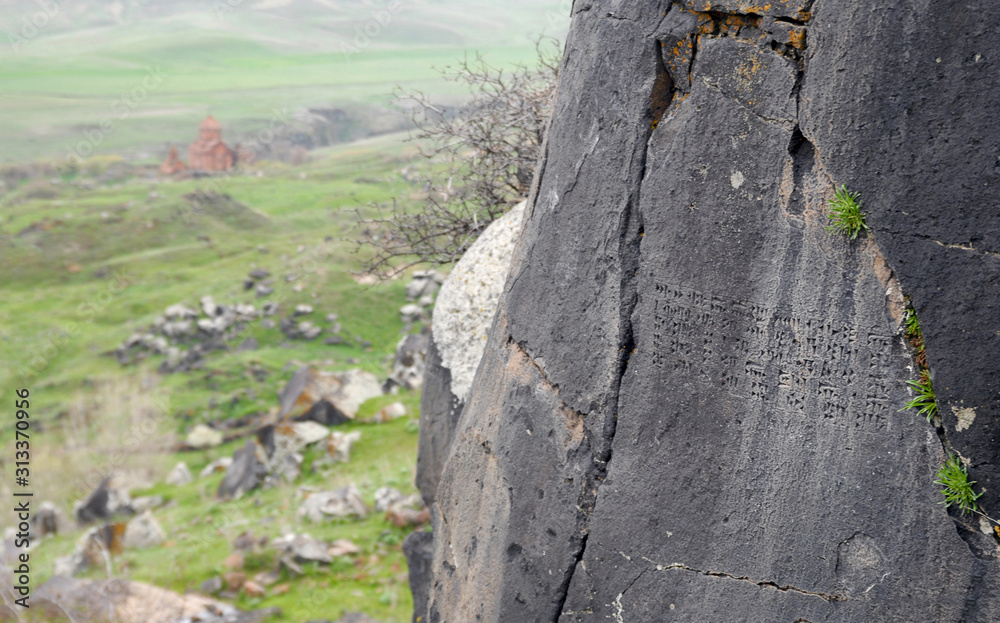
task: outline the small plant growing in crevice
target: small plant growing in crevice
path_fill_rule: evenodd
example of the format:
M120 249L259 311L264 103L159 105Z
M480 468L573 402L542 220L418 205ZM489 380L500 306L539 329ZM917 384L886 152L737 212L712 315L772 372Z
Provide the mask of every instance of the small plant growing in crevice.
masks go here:
M946 499L942 502L947 507L954 505L958 506L961 511L968 514L979 513L977 502L978 498L982 496L984 492L975 493L972 486L976 482L969 480L966 466L962 465L958 458L952 455L937 472L938 479L934 483L943 486L942 493Z
M905 321L905 333L906 337L912 340L922 339L922 335L918 319L914 310L911 308L907 310L907 317Z
M930 375L927 370L922 370L919 380L906 382L916 392L916 396L911 400L905 404L902 410L917 409L919 414L925 416L928 422L932 421L939 413L938 407Z
M829 218L833 223L825 229L837 233L842 233L852 240L856 239L863 230L867 236L871 233L865 221L865 214L861 212L860 206L859 193L852 193L847 190L845 185L841 185L836 191L834 199L830 203L830 211Z
M906 317L904 321L904 336L914 350L914 358L920 369L925 371L927 367L926 352L920 324L915 311L912 306L908 306L906 312Z

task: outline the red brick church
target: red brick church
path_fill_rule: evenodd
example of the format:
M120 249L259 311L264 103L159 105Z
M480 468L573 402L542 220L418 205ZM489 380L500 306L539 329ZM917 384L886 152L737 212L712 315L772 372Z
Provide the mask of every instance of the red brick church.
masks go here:
M199 138L189 146L187 166L179 159L176 148L171 147L167 158L160 167L161 172L165 174L172 174L179 173L187 169L197 172L222 172L231 170L235 164L236 154L221 139L221 124L210 115L199 125Z

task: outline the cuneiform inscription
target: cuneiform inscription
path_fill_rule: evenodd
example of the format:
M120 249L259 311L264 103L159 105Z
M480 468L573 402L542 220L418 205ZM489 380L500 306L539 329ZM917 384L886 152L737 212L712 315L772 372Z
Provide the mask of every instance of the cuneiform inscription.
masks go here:
M854 325L827 319L804 317L754 303L726 298L672 285L656 284L653 317L653 364L664 371L683 374L747 400L765 403L782 411L873 431L887 431L891 415L890 386L885 376L892 357L892 337L858 329Z

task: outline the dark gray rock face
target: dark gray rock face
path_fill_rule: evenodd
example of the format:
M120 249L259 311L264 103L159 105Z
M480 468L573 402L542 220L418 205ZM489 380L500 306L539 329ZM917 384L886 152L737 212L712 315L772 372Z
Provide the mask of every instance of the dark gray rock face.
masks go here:
M1000 514L1000 382L997 363L1000 352L1000 219L996 207L1000 201L1000 104L994 92L999 59L994 51L1000 38L993 25L1000 16L1000 5L983 0L956 7L944 2L892 12L872 21L855 11L838 10L838 3L817 2L810 36L813 53L802 85L802 130L812 137L830 176L864 193L878 244L917 311L925 336L929 364L949 441L972 464L971 477L985 487L984 506ZM977 415L969 429L956 431L960 409L973 409Z
M413 623L421 623L421 615L426 611L432 576L433 550L433 533L418 531L407 536L403 543L402 548L407 560L409 584L414 602L414 610Z
M445 459L450 449L458 419L463 405L453 393L451 389L451 378L449 370L442 365L441 358L433 339L428 339L424 390L421 399L419 447L416 474L416 483L426 504L430 507L434 501Z
M109 476L104 478L95 490L84 500L76 505L74 512L78 525L85 526L100 521L105 521L117 517L131 516L135 514L127 490L120 489L113 484L113 477Z
M1000 372L1000 192L1000 102L995 81L1000 5L982 0L962 5L849 0L716 1L576 2L554 118L507 287L469 398L453 428L442 426L443 438L421 427L421 462L444 466L438 483L428 476L419 483L435 517L433 579L426 616L432 622L872 621L951 622L1000 620L1000 571L991 522L944 509L935 476L948 448L969 459L985 513L1000 517ZM915 365L900 332L905 292L919 314L944 422L942 431L903 409ZM826 231L829 198L840 184L860 193L873 236L853 241ZM434 402L435 370L430 364L423 401Z
M265 463L266 455L265 447L268 441L268 435L263 435L260 446L253 440L248 440L243 447L235 452L232 463L229 467L217 491L216 498L221 499L229 499L238 498L243 494L258 487L263 481L267 474L267 468ZM271 446L273 449L273 428L271 428Z

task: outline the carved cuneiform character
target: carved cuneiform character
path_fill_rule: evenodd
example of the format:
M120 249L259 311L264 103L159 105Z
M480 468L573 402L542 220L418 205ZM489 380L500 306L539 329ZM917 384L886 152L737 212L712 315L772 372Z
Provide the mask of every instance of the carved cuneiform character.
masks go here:
M861 429L880 431L888 427L892 387L880 372L890 362L892 337L870 332L862 342L857 339L857 330L849 325L839 325L828 320L778 312L768 306L748 301L729 300L687 288L657 283L653 320L653 366L668 372L686 374L696 370L698 381L707 385L719 380L725 390L742 399L754 402L776 401L772 406L778 410L801 415L816 413L825 421Z

